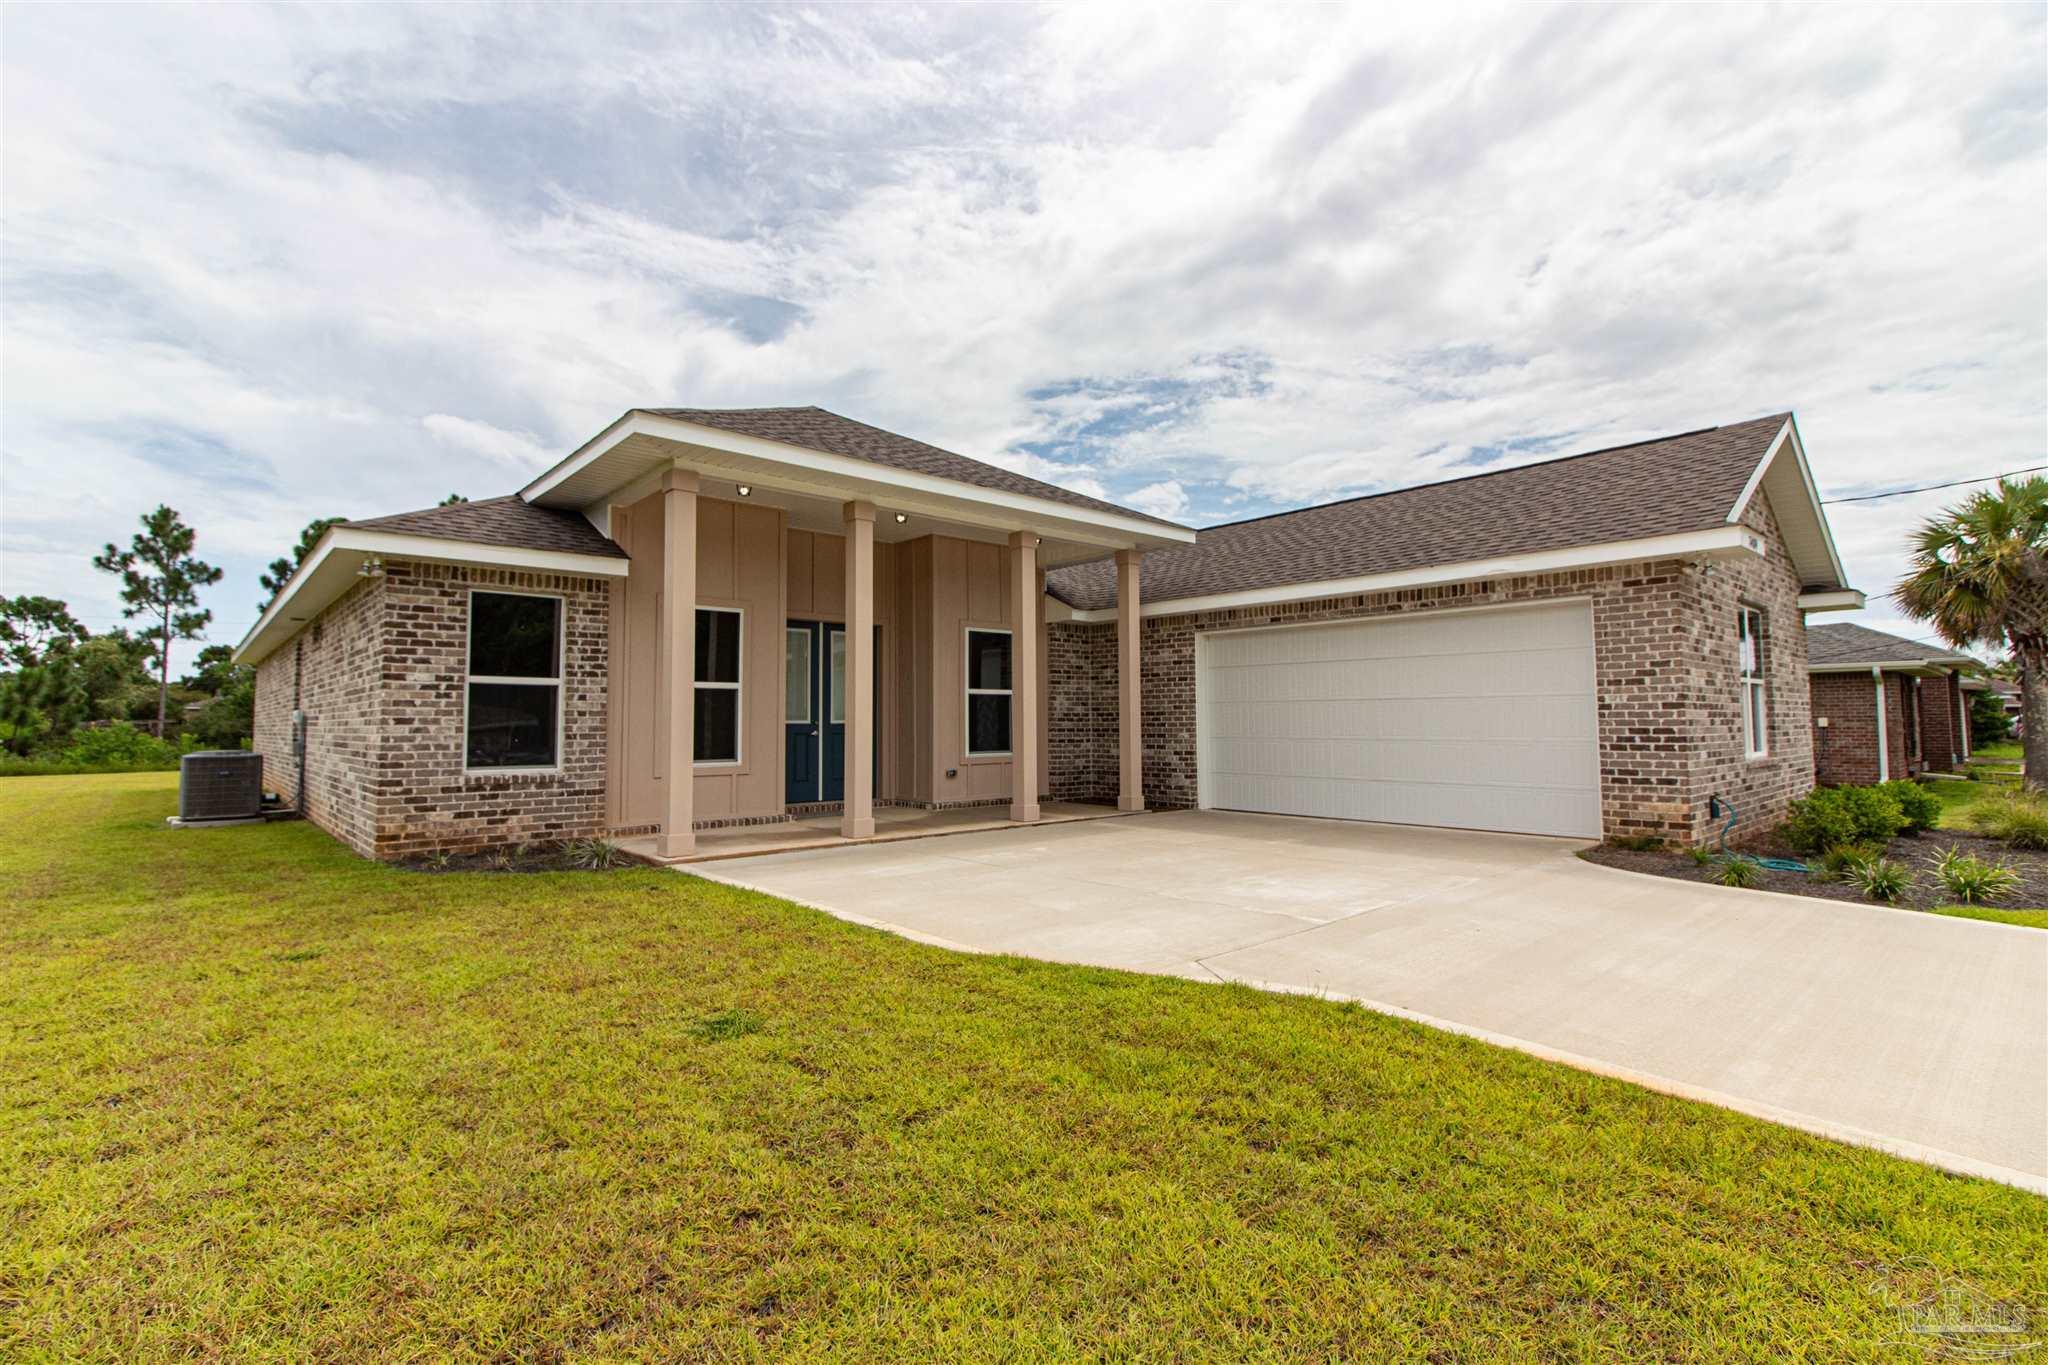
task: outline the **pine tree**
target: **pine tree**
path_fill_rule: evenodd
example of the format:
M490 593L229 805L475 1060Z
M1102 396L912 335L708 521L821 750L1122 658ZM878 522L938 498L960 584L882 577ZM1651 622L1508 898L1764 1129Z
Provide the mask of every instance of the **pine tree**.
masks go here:
M168 692L168 675L171 647L175 640L197 638L212 618L211 611L197 607L197 589L219 582L223 572L192 555L196 537L174 509L162 505L142 518L142 528L125 551L110 542L93 561L95 568L121 577L125 617L142 617L154 622L139 635L152 646L156 658L158 679L157 736L164 737Z

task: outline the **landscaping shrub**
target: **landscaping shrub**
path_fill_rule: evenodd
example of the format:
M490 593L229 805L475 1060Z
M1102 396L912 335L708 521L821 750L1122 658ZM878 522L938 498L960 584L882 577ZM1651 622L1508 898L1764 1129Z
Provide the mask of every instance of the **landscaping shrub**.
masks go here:
M2020 883L2018 873L2000 864L1987 863L1974 855L1962 853L1952 846L1937 862L1935 872L1948 894L1961 904L1976 905L2010 894Z
M1902 864L1884 857L1875 857L1856 863L1849 873L1849 879L1868 898L1889 903L1896 902L1912 883L1913 877L1909 869Z
M1943 808L1941 800L1932 792L1917 782L1906 780L1894 780L1879 785L1875 790L1888 794L1897 802L1905 821L1903 831L1910 834L1917 834L1933 828L1938 824Z
M1842 796L1842 789L1823 788L1793 802L1781 831L1787 843L1798 853L1812 855L1857 842L1857 822Z
M1890 792L1878 786L1836 788L1856 824L1857 841L1883 844L1896 836L1905 828L1907 821L1899 802Z
M189 736L179 743L163 741L123 721L77 732L67 747L29 759L7 759L0 762L0 776L23 776L101 772L155 771L177 769L181 755L200 746Z
M605 870L621 865L627 861L615 842L599 837L566 841L561 847L561 856L569 866L584 870Z
M2032 792L2014 790L1995 793L1982 799L1969 811L1969 821L1977 831L2022 850L2048 850L2048 803Z
M1684 852L1696 865L1705 866L1715 861L1717 856L1711 848L1699 845L1693 845L1686 848Z

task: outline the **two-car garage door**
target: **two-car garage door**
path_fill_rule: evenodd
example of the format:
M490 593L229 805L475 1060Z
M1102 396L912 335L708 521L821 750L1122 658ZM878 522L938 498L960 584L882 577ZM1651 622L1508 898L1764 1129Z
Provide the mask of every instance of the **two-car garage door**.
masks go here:
M1197 682L1201 805L1213 808L1597 838L1600 826L1594 651L1589 603L1578 602L1215 634L1200 638Z

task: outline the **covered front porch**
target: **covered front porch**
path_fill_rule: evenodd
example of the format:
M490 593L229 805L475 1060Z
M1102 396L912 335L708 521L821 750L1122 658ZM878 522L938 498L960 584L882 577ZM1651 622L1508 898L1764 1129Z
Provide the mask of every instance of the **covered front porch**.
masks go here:
M676 865L868 843L881 843L1104 819L1130 813L1106 805L1041 801L1035 820L1012 820L1007 806L956 807L937 809L885 805L873 809L874 832L864 836L846 836L841 813L795 817L771 823L697 830L693 850L678 857L661 853L658 833L618 839L619 849L632 858L658 865Z
M631 853L664 862L1099 816L1143 808L1138 651L1140 557L1147 548L1189 541L1192 533L1089 500L1063 501L794 446L658 414L634 413L525 492L530 501L578 510L628 554L632 567L610 602L606 824ZM1119 570L1120 772L1115 809L1048 803L1046 568L1114 556Z

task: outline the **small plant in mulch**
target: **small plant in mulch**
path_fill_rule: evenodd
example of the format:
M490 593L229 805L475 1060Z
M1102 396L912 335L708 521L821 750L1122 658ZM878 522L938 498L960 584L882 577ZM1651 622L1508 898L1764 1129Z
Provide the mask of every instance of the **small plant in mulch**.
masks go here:
M561 855L568 865L581 870L599 871L621 866L626 860L625 855L614 842L602 838L570 840L561 845Z
M1963 905L1979 905L2008 895L2020 885L2020 875L2003 864L1986 862L1972 854L1965 854L1952 845L1935 864L1935 873L1950 896Z
M1760 879L1762 868L1753 860L1737 855L1730 855L1720 860L1720 864L1716 879L1724 886L1747 888L1755 886Z
M1968 821L1977 832L2006 843L2012 848L2033 851L2048 850L2048 803L2038 794L2019 789L1996 792L1980 800L1969 812Z
M1913 873L1903 864L1887 857L1875 857L1854 864L1848 873L1847 880L1858 888L1867 898L1887 903L1896 903L1913 884Z

